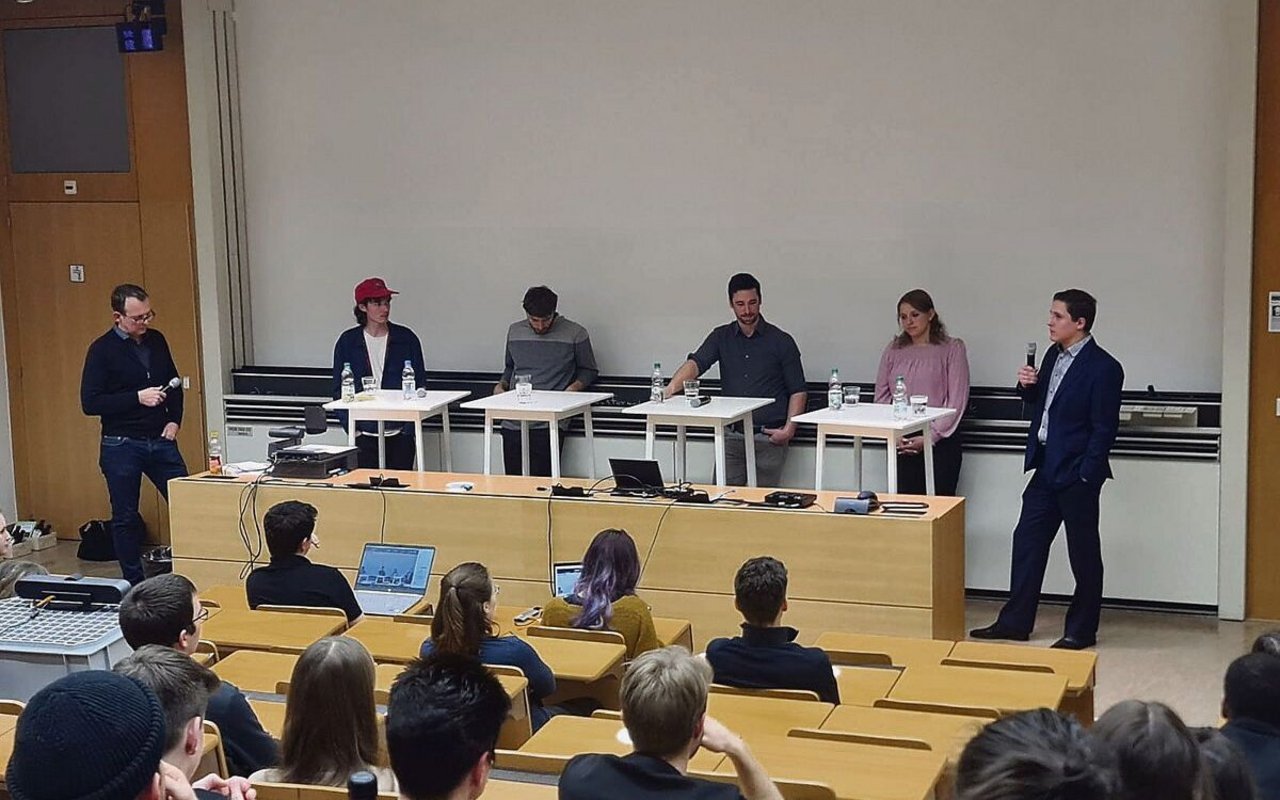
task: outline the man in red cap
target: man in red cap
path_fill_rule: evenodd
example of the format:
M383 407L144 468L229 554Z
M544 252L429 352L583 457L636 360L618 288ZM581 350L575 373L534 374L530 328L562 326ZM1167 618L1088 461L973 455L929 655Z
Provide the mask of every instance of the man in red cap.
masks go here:
M400 389L403 369L406 362L412 365L419 387L425 384L425 364L420 340L412 330L389 321L392 296L399 293L388 288L383 278L369 277L357 284L354 291L356 325L340 334L334 349L332 397L340 398L343 367L350 364L358 392L363 377L374 376L382 389ZM413 470L415 449L413 423L385 423L385 452L387 469ZM358 465L362 468L378 469L377 422L359 422L357 429ZM346 413L339 411L343 427L347 425Z

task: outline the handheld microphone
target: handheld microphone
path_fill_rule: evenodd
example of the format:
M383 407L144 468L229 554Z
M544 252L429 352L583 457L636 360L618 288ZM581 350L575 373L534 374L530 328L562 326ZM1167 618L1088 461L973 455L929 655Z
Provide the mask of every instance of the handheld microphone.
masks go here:
M1028 367L1035 368L1036 364L1037 344L1036 342L1028 342L1026 346L1026 364Z
M180 377L174 377L164 386L157 388L162 392L167 392L179 388L182 384Z

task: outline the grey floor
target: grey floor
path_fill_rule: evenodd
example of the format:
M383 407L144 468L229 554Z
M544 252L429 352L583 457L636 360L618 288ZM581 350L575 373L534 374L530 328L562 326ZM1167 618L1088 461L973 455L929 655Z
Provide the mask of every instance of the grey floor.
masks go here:
M1247 650L1259 632L1280 627L1280 623L1263 621L1225 622L1210 616L1104 609L1098 647L1099 659L1095 705L1098 714L1117 701L1130 698L1162 701L1178 711L1189 725L1214 725L1219 719L1222 677L1230 660ZM62 541L56 548L27 556L44 564L54 574L78 572L91 576L119 577L119 569L114 563L87 562L75 558L76 542ZM1042 605L1036 633L1028 647L1046 647L1061 635L1066 606ZM967 604L967 629L987 624L994 619L1000 605L994 601L970 600Z

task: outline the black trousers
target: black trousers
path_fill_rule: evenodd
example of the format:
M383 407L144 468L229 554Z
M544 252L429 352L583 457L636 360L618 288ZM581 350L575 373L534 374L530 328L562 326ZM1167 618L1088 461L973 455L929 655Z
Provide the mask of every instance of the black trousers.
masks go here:
M413 470L416 454L415 442L412 430L406 430L394 435L385 437L385 457L387 470ZM358 466L363 469L379 469L378 454L378 436L358 435L356 438Z
M1013 632L1029 634L1033 631L1040 593L1052 543L1060 527L1065 523L1069 560L1076 586L1066 617L1064 634L1079 641L1092 642L1096 640L1103 590L1103 572L1099 528L1099 502L1101 486L1078 481L1064 488L1054 488L1036 472L1024 492L1021 514L1013 535L1010 595L999 616L998 625Z
M962 448L958 432L933 444L935 490L938 496L955 496L957 488L962 459ZM924 495L926 490L924 458L923 453L897 456L898 474L898 491L903 494Z
M549 427L529 429L529 448L530 476L551 477L551 451ZM507 475L522 475L521 431L518 427L514 429L502 427L504 470ZM562 454L565 437L562 430L560 440L560 450Z

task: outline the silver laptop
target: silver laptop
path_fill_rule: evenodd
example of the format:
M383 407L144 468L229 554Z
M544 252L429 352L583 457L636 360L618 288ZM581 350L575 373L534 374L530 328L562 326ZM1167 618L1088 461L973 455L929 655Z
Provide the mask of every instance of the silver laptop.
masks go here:
M577 583L582 573L582 562L557 562L553 564L552 581L552 592L557 597L564 598L573 594Z
M366 543L358 570L355 587L355 596L364 613L375 615L391 615L403 613L424 597L435 556L435 548L428 546L409 546Z

